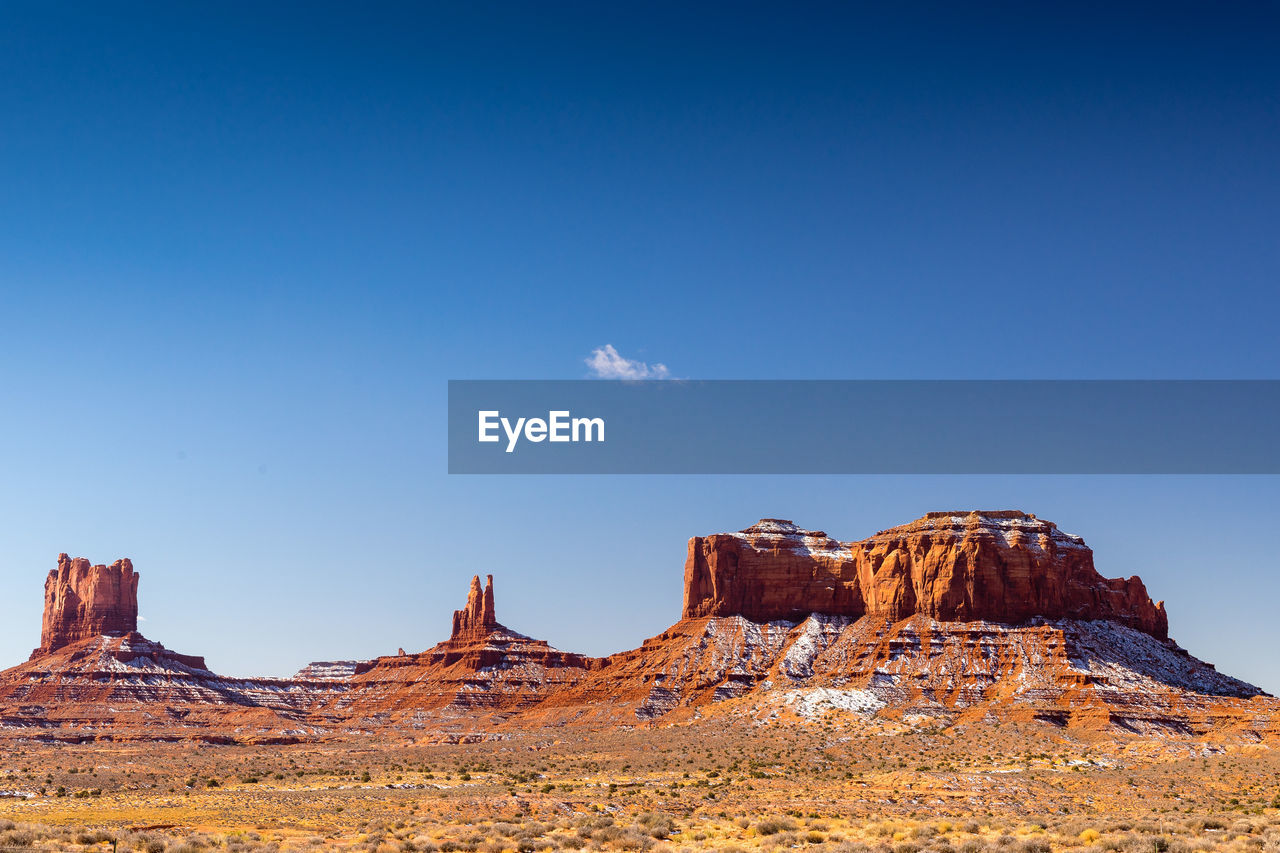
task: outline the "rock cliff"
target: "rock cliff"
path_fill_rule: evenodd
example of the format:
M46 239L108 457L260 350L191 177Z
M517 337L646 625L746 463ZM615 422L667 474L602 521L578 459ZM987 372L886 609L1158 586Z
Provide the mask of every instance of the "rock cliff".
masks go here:
M1054 524L1017 510L985 512L936 512L860 541L844 543L779 519L766 519L738 533L690 539L685 569L683 618L739 615L756 622L802 618L813 613L896 622L917 615L944 622L987 621L1017 624L1036 618L1114 621L1164 640L1169 632L1163 603L1152 602L1140 578L1106 579L1094 569L1093 554L1081 538L1060 532Z
M137 630L137 596L138 578L129 559L118 560L110 565L92 565L84 557L70 558L66 553L58 555L58 568L50 571L46 579L41 644L32 654L33 659L84 639L103 635L120 636Z
M456 641L483 638L499 627L495 617L495 611L493 585L493 576L488 574L485 588L481 589L479 576L475 575L472 579L465 609L454 612L451 639Z

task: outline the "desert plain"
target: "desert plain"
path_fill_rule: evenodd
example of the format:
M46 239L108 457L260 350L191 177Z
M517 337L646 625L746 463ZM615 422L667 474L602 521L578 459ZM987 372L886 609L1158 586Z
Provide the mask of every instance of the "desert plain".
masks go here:
M1039 853L1062 850L1158 853L1203 850L1280 850L1280 756L1267 746L1113 736L1109 733L1025 723L938 725L927 719L869 724L865 716L836 708L774 716L764 723L753 700L730 701L685 724L590 731L512 731L462 744L375 737L321 744L254 745L175 743L6 744L1 748L0 849L186 851L209 850L526 851L549 850L763 850L804 848L885 853Z

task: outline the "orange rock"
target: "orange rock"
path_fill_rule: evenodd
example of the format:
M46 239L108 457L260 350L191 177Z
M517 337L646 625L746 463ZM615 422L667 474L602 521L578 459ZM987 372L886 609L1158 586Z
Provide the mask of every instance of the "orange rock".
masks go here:
M103 635L120 636L137 630L137 594L138 578L129 559L118 560L109 566L92 564L85 558L69 558L66 553L58 555L58 569L51 570L46 580L41 645L32 652L32 659L84 639Z
M486 584L482 592L478 574L472 578L466 606L463 610L454 611L451 639L457 640L467 638L482 638L494 630L498 625L495 616L493 585L493 575L488 575Z
M937 512L861 541L841 543L820 532L803 530L788 521L766 519L736 534L719 534L691 539L685 569L684 617L741 615L756 622L801 618L813 612L857 618L867 616L894 622L919 614L942 622L984 620L1017 624L1036 618L1116 621L1164 640L1169 632L1163 602L1152 602L1140 578L1105 579L1094 569L1092 552L1080 537L1061 533L1054 524L1019 511L988 512Z
M422 653L382 657L357 665L350 681L350 691L339 703L346 713L358 720L390 713L416 713L428 709L457 714L473 709L503 713L537 704L552 692L581 680L588 670L600 665L600 659L561 651L544 642L516 632L496 621L492 574L482 590L478 575L472 578L466 608L454 612L451 637Z
M685 567L683 618L740 615L758 623L779 619L801 619L813 612L860 616L864 611L854 553L844 544L819 531L807 531L786 520L766 519L736 534L718 534L690 539Z
M389 732L462 739L496 737L504 726L677 724L705 713L751 713L763 724L837 711L859 715L871 725L901 726L909 715L925 715L932 725L986 719L1041 721L1054 725L1202 737L1211 732L1250 741L1280 737L1280 702L1255 687L1224 675L1167 639L1167 617L1137 577L1109 580L1099 575L1084 541L1024 512L930 513L916 521L850 544L770 518L739 532L691 540L684 574L684 619L638 648L599 658L566 652L511 630L496 620L493 578L471 580L466 606L454 613L450 637L425 651L358 661L316 662L289 679L230 678L209 672L200 658L176 654L130 630L112 634L136 618L136 576L126 560L108 568L63 558L47 584L44 642L53 646L26 664L0 673L0 737L117 738L195 738L222 742L303 739Z

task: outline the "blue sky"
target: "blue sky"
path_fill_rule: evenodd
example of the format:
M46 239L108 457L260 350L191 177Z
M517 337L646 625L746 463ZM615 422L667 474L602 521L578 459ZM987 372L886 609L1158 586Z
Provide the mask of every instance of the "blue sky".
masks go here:
M677 618L685 539L777 515L851 539L936 509L1018 507L1086 537L1105 575L1139 574L1169 606L1173 636L1226 671L1280 692L1274 627L1276 478L793 477L465 478L445 474L445 382L451 378L581 378L598 346L693 378L1276 378L1280 200L1278 15L1273 4L998 5L965 7L578 5L351 6L12 4L0 33L0 574L0 663L18 663L38 641L41 585L58 552L136 562L146 634L230 673L286 673L310 660L424 648L441 639L473 573L495 573L500 620L566 648L598 654L633 647Z

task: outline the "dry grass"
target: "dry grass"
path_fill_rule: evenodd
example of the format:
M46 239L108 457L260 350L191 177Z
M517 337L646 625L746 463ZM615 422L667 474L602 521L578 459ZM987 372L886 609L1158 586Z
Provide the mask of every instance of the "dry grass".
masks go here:
M859 736L836 720L813 726L759 727L719 719L688 726L630 731L527 733L465 746L367 741L267 747L92 743L76 745L0 743L0 791L35 795L0 797L0 850L214 851L424 851L428 853L532 853L545 850L678 852L713 848L727 853L800 849L862 853L1114 853L1280 853L1280 758L1264 747L1212 748L1184 741L1127 741L1058 729L973 726L892 736Z

